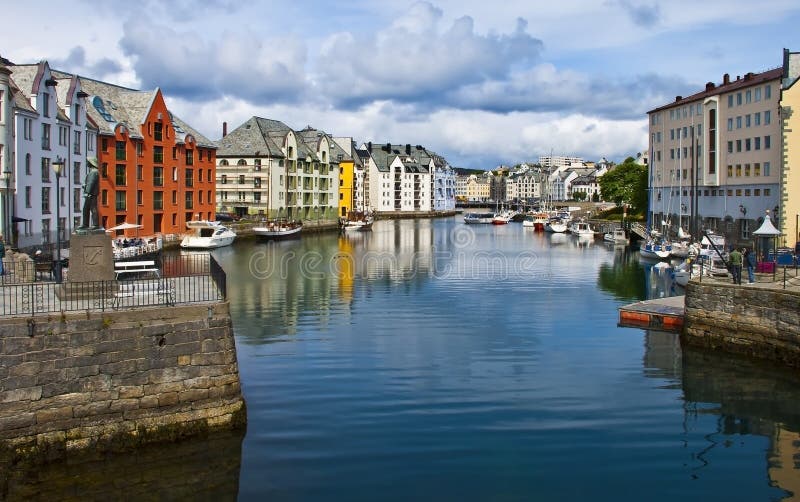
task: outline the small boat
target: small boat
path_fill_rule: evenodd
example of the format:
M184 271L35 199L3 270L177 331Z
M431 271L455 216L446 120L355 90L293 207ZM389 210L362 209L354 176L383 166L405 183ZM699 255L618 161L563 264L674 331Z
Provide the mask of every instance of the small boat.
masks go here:
M702 267L704 275L715 277L730 277L730 273L724 259L715 255L701 255L698 260Z
M234 240L236 236L235 232L215 221L200 220L187 222L187 227L188 231L180 243L180 248L207 249L213 249L230 245Z
M684 261L673 270L673 281L680 286L685 287L691 278L698 277L702 274L703 269L697 262L691 263L688 261Z
M495 213L466 213L464 216L464 222L467 224L491 224L494 217L495 217Z
M513 211L504 211L495 215L492 219L491 223L495 225L501 225L508 224L517 213Z
M372 214L359 211L350 211L347 216L347 218L340 218L340 226L343 231L370 231L374 222L374 218Z
M545 231L553 233L565 233L568 227L566 222L559 218L550 218L545 225Z
M118 237L112 240L112 250L115 262L119 262L139 260L153 260L157 258L163 249L163 240L161 236L155 236L147 238L134 238L130 239Z
M302 228L302 223L299 221L293 221L282 219L276 220L265 220L258 226L253 227L252 231L255 235L269 239L276 239L285 238L293 236L298 236Z
M575 221L570 225L569 230L572 234L581 237L594 237L594 231L588 222L580 221Z
M700 244L700 256L717 256L718 258L719 253L725 254L727 252L726 241L724 236L707 231L702 238Z
M528 228L526 227L534 228L534 216L532 215L526 215L522 223L522 226Z
M627 245L629 242L627 235L625 233L624 229L620 228L615 228L612 232L608 232L604 234L604 241L616 245Z
M657 242L652 240L642 241L640 248L640 254L642 257L660 260L669 258L671 251L671 247L668 243Z

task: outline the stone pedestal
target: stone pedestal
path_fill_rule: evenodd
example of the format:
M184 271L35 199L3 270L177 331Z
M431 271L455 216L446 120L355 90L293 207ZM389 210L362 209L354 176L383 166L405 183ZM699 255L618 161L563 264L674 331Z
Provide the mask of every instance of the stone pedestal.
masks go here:
M77 284L81 283L103 281L111 281L115 280L113 252L111 240L104 230L100 229L88 232L73 233L70 238L70 255L68 281L63 283L58 293L60 299L71 299L76 296L83 298L97 298L108 294L102 292L110 288L103 288L99 283L95 289L88 284Z

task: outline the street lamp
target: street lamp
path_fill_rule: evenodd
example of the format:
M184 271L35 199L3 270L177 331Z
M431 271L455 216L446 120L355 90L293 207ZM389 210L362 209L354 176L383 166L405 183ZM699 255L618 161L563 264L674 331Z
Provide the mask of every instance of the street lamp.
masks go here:
M62 283L61 241L60 205L60 179L61 173L65 165L65 160L58 156L56 161L52 162L52 166L56 179L56 238L57 242L56 253L56 261L54 265L54 274L57 283Z

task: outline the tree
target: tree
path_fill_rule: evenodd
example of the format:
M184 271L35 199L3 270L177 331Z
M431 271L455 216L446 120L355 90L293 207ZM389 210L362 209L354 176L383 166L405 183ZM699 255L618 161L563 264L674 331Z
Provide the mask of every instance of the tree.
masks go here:
M573 195L573 200L578 201L582 201L586 199L586 192L583 192L579 191L577 192L573 192L572 197Z
M617 205L630 204L635 212L644 212L647 208L647 195L648 185L647 180L648 174L647 167L639 164L632 157L628 157L624 162L598 179L603 200L615 202Z

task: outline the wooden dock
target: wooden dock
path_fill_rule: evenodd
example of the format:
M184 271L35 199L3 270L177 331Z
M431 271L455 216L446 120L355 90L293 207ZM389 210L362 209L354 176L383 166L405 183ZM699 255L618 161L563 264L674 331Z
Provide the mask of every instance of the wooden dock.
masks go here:
M675 296L664 298L642 301L619 308L619 326L661 330L679 333L683 329L685 309L685 296Z

